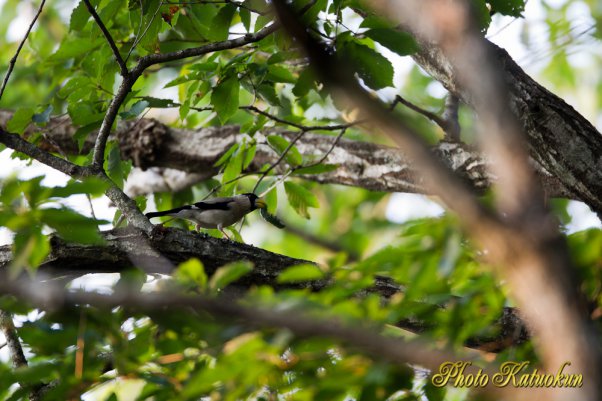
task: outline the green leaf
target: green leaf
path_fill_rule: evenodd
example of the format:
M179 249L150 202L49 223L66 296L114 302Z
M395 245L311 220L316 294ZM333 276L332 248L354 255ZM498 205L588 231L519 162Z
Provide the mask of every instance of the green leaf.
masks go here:
M95 109L95 105L91 102L87 101L81 101L76 103L69 103L67 110L72 121L75 125L84 126L91 124L99 120L102 120L105 114Z
M277 280L278 283L295 283L321 279L324 277L324 273L314 264L301 264L299 265L291 266L279 274Z
M67 36L55 53L48 58L49 61L54 62L60 62L88 54L93 50L105 43L104 37L94 38L96 39L84 38L80 38L73 36Z
M145 100L140 100L132 105L132 107L127 111L120 113L120 117L123 119L127 119L134 118L141 114L148 106L149 108L149 102Z
M50 116L53 110L53 106L52 105L48 105L44 110L43 112L34 114L31 120L37 124L44 124L49 122Z
M240 89L239 81L235 73L229 77L221 81L213 90L211 97L211 102L222 124L226 122L237 110L239 105L239 87Z
M102 119L83 126L77 129L73 136L73 140L77 141L78 147L78 151L79 149L80 153L86 140L91 132L95 130L99 129L102 124Z
M245 8L240 8L239 13L241 21L247 32L251 31L250 30L251 22L251 15L250 11Z
M389 60L374 50L367 46L359 43L353 40L349 40L343 42L339 50L339 54L343 59L344 62L354 67L359 76L367 86L375 90L381 89L393 85L393 78L394 70Z
M290 204L297 213L308 220L310 216L307 209L310 207L318 207L319 203L315 195L303 187L290 181L284 183L285 191Z
M335 170L340 166L337 164L318 164L313 166L302 167L294 170L293 174L298 175L304 175L321 174L330 172Z
M290 145L290 142L286 139L280 136L276 135L269 135L267 138L268 142L276 151L280 155L282 155ZM298 149L294 145L286 152L285 159L288 164L294 167L299 165L303 162L302 157Z
M240 145L241 144L235 143L215 162L214 167L218 167L222 165L227 161L229 160L233 153L237 151Z
M268 72L266 78L275 82L292 83L296 83L296 79L292 73L288 68L278 65L268 65Z
M242 169L247 169L254 159L256 152L256 148L257 148L255 143L254 143L246 149L243 162Z
M51 198L65 198L75 194L88 194L94 196L102 195L109 186L108 182L96 177L88 177L83 182L73 181L69 182L65 187L52 187L48 197Z
M237 8L234 4L227 4L218 11L217 15L213 19L211 23L211 27L207 34L207 38L213 41L219 41L226 40L228 37L230 27L232 19Z
M40 210L41 214L41 221L45 224L56 230L60 237L69 242L88 244L99 244L103 243L103 238L99 235L98 228L98 224L106 224L109 222L102 220L96 220L89 218L69 209L64 208L62 209L44 209Z
M207 286L208 279L202 262L196 258L191 258L178 266L174 274L176 281L188 287L192 284L196 289L204 290Z
M8 131L13 133L22 134L31 122L34 114L34 110L30 108L20 108L14 113L12 117L8 122L6 127Z
M108 155L106 165L106 170L109 176L118 186L122 187L123 183L127 176L131 167L131 161L124 161L121 159L120 150L118 145L115 141L110 141L107 146Z
M310 68L307 68L301 72L292 91L296 97L302 97L308 94L311 89L315 87L315 75Z
M70 23L69 27L70 31L81 31L85 26L90 17L90 14L84 2L80 1L73 11L70 18Z
M212 276L209 282L209 288L215 291L223 288L247 274L253 270L253 264L246 261L240 261L223 266L216 270L216 271Z
M372 29L365 32L365 35L392 51L402 56L413 54L418 50L417 44L410 34L394 29Z

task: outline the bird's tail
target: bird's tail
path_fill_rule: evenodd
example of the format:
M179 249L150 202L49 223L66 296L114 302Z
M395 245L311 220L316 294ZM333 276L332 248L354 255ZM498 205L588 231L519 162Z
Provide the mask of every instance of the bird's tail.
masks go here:
M145 214L146 217L150 219L156 217L167 216L175 214L182 210L191 208L191 206L187 205L188 206L184 206L168 210L163 211L151 212Z
M166 216L173 212L170 210L167 211L163 211L153 212L146 213L145 216L150 219L156 217Z

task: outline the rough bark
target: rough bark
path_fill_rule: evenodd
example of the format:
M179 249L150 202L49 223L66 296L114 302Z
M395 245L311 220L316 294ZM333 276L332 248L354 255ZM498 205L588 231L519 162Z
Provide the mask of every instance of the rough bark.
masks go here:
M50 236L51 252L44 262L39 266L39 272L54 279L65 277L69 279L91 273L118 273L133 266L141 268L147 273L169 274L177 264L195 256L201 261L210 277L217 268L226 264L242 260L251 261L254 265L252 272L228 287L226 293L237 298L253 286L269 285L277 289L283 286L276 281L279 273L288 267L296 264L313 262L292 258L248 245L233 242L175 228L163 228L158 226L149 239L139 231L128 228L102 232L105 243L101 245L92 245L69 243L54 234ZM489 352L497 352L529 340L529 334L517 311L511 308L505 308L503 314L498 321L492 324L491 332L496 334L470 338L466 342L465 346ZM388 277L376 276L373 286L365 290L358 292L355 296L362 297L375 292L385 301L405 288ZM423 333L433 328L431 324L417 319L409 318L398 321L396 326L415 333ZM4 274L6 268L12 261L11 245L0 246L0 280ZM307 288L313 291L319 291L330 284L330 279L299 283L294 287ZM433 308L445 308L443 304Z
M601 216L602 210L602 137L593 125L571 106L536 82L515 63L505 50L498 47L491 42L487 42L495 54L503 70L504 78L509 90L511 106L518 117L523 129L527 135L530 155L538 170L546 172L560 181L570 194L566 197L582 200ZM471 99L467 91L461 88L451 65L439 48L435 46L423 45L421 51L414 56L416 62L449 90L460 97L466 104L471 104Z
M218 171L213 165L233 144L243 139L237 126L212 127L195 130L171 128L153 120L142 120L137 123L121 123L117 132L123 157L131 159L136 166L126 184L126 192L133 196L162 191L177 191L215 175ZM337 170L324 174L308 175L303 178L323 183L340 184L361 187L371 190L390 192L428 193L417 170L403 153L397 148L342 138L325 162L340 165ZM432 152L468 183L476 192L482 193L496 180L488 171L488 162L469 145L443 141L432 148ZM52 120L43 131L43 138L38 145L45 150L73 154L80 152L73 138L76 129L67 117L59 117ZM284 130L272 130L254 135L258 145L255 161L249 166L249 171L258 171L264 164L274 163L279 156L266 144L265 136L275 132L290 139L298 133ZM321 156L329 150L334 140L331 136L307 133L296 143L302 154ZM556 178L540 168L538 174L548 197L568 197L578 200ZM82 152L87 154L93 146L95 133L91 133L83 145ZM4 126L12 114L8 111L0 111L0 126ZM31 135L33 129L25 134Z

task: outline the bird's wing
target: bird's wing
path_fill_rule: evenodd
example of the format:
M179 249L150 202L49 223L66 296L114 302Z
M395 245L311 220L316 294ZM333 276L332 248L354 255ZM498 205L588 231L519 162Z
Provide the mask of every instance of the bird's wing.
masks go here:
M235 201L232 197L227 197L225 198L215 198L195 203L194 206L201 210L230 210L231 206Z

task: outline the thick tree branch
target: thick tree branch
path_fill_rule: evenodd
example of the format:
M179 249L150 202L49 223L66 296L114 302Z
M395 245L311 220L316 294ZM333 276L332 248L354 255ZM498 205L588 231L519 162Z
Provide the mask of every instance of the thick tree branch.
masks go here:
M214 164L233 144L243 139L237 127L229 126L191 130L171 128L152 120L142 120L134 126L130 123L118 125L116 134L120 141L122 156L133 161L134 165L146 170L134 169L126 184L126 192L134 196L155 192L174 192L209 178L217 173ZM340 184L361 187L372 190L390 192L433 193L425 187L419 171L403 152L396 148L340 138L332 150L336 138L307 132L296 145L301 153L318 156L329 155L322 162L339 165L338 169L325 174L303 176L304 178L324 183ZM489 162L470 146L455 142L441 142L430 149L434 154L467 182L478 193L482 193L495 182L495 177L487 172ZM44 131L49 140L40 144L43 150L56 151L56 145L71 155L78 152L77 144L72 138L76 129L65 116L51 119ZM263 165L274 163L279 156L265 144L265 137L273 132L290 140L294 139L295 132L280 130L267 130L255 136L258 142L256 158L248 171L259 171ZM545 171L536 170L548 197L570 197L570 193L553 177ZM0 110L0 127L4 126L13 113ZM95 140L92 133L83 147L84 154L90 150Z
M0 142L9 148L22 153L67 175L77 178L81 178L92 175L92 173L88 168L77 165L66 160L53 155L39 148L18 135L7 132L1 125L0 128Z
M311 262L287 257L250 246L177 229L163 229L158 226L149 239L139 232L129 229L118 229L101 233L106 242L102 245L88 245L67 243L55 235L50 236L51 252L39 268L40 275L56 278L69 279L92 273L118 273L136 265L149 274L170 274L174 266L190 258L195 257L202 261L209 277L220 266L240 260L246 260L255 264L252 272L229 287L229 293L235 295L246 292L252 286L269 285L279 289L277 278L281 271L292 265ZM527 330L514 309L507 309L499 321L492 323L491 332L496 334L486 337L472 337L465 343L468 347L490 352L496 352L529 340ZM361 298L366 292L378 294L385 300L398 293L403 291L403 287L386 277L377 276L372 287L358 294ZM399 327L415 333L424 333L432 325L416 319L406 319L396 323ZM4 276L6 266L10 265L12 258L11 245L0 246L0 279ZM301 287L319 291L330 284L329 280L318 280L298 284Z
M141 58L133 71L137 75L150 66L157 64L193 57L198 57L213 52L241 47L251 43L258 42L277 30L278 26L275 22L270 25L263 28L256 33L246 34L238 38L228 40L219 42L215 42L199 47L185 49L168 53L151 54Z
M257 284L276 284L275 279L279 272L292 265L309 262L276 254L251 246L180 229L156 226L149 238L140 232L129 228L102 232L106 244L96 245L67 243L55 235L50 238L51 252L47 258L39 267L40 272L55 275L81 275L89 273L98 273L119 272L136 265L147 273L156 273L169 274L173 266L194 257L200 259L210 275L217 268L226 264L242 260L251 261L255 266L253 272L245 280L246 285ZM9 264L12 258L11 245L0 246L0 271ZM167 264L160 260L161 256L167 258L171 264Z
M528 138L529 155L539 166L561 181L572 194L569 198L580 199L602 216L602 170L598 162L602 159L602 136L591 123L561 98L546 89L535 81L518 66L506 51L484 39L497 63L502 69L504 81L508 87L510 104ZM449 90L460 97L467 104L474 106L474 100L465 88L460 85L457 75L440 48L429 43L423 43L418 53L413 56L416 62Z

